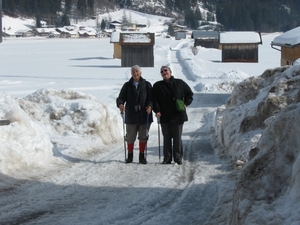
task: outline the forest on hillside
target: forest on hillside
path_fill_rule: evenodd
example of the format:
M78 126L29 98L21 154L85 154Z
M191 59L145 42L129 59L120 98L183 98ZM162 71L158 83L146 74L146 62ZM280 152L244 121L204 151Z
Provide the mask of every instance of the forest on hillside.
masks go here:
M45 20L50 24L58 26L61 25L69 25L69 16L81 18L90 18L97 14L106 12L120 8L126 8L152 14L177 17L176 19L181 23L192 29L197 29L201 23L210 22L217 22L222 26L217 26L216 29L242 31L246 30L251 31L269 32L286 31L296 27L300 25L300 7L299 0L205 0L159 0L153 1L165 6L165 9L159 9L155 6L139 7L140 5L145 4L145 0L2 0L2 8L4 13L13 16L21 15L35 17L37 20L37 27L41 19ZM206 12L201 11L199 6L207 10Z
M216 16L218 21L228 30L251 30L265 32L287 31L300 25L300 7L299 0L230 0L216 0Z

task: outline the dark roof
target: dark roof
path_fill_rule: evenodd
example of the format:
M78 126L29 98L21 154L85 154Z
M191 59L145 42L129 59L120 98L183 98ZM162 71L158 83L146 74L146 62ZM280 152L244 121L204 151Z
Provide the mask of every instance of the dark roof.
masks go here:
M219 32L217 31L206 31L200 30L196 30L192 32L191 38L196 39L219 39Z

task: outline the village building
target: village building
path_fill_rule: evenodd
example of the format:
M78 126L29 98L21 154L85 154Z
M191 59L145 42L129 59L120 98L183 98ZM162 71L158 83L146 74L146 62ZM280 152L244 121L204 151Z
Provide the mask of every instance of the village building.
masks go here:
M147 27L147 25L145 24L136 24L136 27L139 31L139 29Z
M60 37L63 38L75 38L79 37L79 35L77 31L76 27L72 26L66 26L68 27L56 28L56 31L60 33Z
M172 26L174 33L175 40L187 39L186 38L187 28L186 26L179 25L175 23L176 24L172 24Z
M262 44L262 40L260 32L241 31L232 31L230 32L221 32L220 35L220 43L222 51L222 62L258 62L258 44Z
M121 29L122 25L122 22L120 21L112 21L109 25L109 29Z
M277 50L281 51L281 66L289 65L293 65L294 62L299 58L300 58L300 27L297 27L282 34L276 37L271 43L271 47ZM281 47L279 49L273 46Z
M48 38L59 38L60 37L60 33L55 30L54 31L50 31L47 37Z
M121 59L121 46L119 40L120 42L120 32L116 31L115 31L111 33L110 42L111 43L112 43L114 48L113 49L113 58L116 58Z
M191 37L193 40L194 38L194 47L199 46L207 48L214 48L219 49L219 32L217 31L208 31L200 30L196 30L192 32Z
M50 34L51 33L55 34L53 33L57 34L55 35L60 34L54 29L56 28L35 28L34 30L35 36L37 36L48 37Z
M175 40L187 39L186 38L186 36L187 30L177 30L174 32Z
M34 31L30 29L27 29L23 30L17 30L15 33L16 37L29 37L34 36Z
M97 34L97 31L93 28L88 27L80 26L78 31L79 37L84 38L95 38Z
M121 56L121 66L124 67L130 67L134 65L138 65L144 67L154 67L154 52L153 48L155 40L155 36L154 33L145 33L134 32L130 33L120 33Z

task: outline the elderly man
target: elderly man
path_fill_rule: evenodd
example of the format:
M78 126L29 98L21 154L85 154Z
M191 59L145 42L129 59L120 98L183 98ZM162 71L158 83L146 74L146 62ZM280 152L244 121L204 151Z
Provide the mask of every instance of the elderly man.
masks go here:
M164 159L162 164L171 164L173 158L178 165L182 164L183 151L182 146L182 134L183 126L184 122L188 120L187 114L185 110L187 106L191 104L193 100L193 93L191 89L183 80L174 78L171 69L167 66L162 66L160 70L162 80L157 82L153 85L154 107L154 111L160 119L163 137L163 151Z
M145 155L145 151L148 139L148 131L153 120L152 118L153 98L152 89L152 85L141 76L142 75L141 68L137 65L131 67L131 74L132 76L122 87L118 97L116 100L117 107L120 109L121 113L125 113L126 133L126 138L128 154L128 158L126 159L126 163L133 163L133 155L134 143L138 134L139 142L139 163L143 164L147 164Z

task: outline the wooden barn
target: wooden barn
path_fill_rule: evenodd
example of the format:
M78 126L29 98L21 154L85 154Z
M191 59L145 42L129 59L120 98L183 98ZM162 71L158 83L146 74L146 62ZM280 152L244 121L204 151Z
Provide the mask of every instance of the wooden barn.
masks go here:
M299 58L300 58L300 27L297 27L282 34L276 37L271 43L271 47L277 50L281 51L281 66L289 65L293 65L294 62ZM273 46L277 46L282 48L280 49L279 49Z
M142 67L154 67L154 52L153 48L155 40L155 36L154 33L142 33L135 32L131 33L120 33L120 42L119 42L121 46L121 66L124 67L130 67L134 65L138 65Z
M221 32L220 35L220 43L222 51L222 62L258 62L258 45L262 43L261 34L258 32L238 31L240 32L231 31L233 32Z
M113 58L116 58L121 59L121 45L119 44L120 38L120 32L116 31L115 31L111 33L110 42L111 43L113 43L114 47L113 54Z
M219 49L219 32L217 31L208 31L200 30L196 30L192 32L191 37L193 40L194 38L194 47L199 46L207 48L214 48Z

